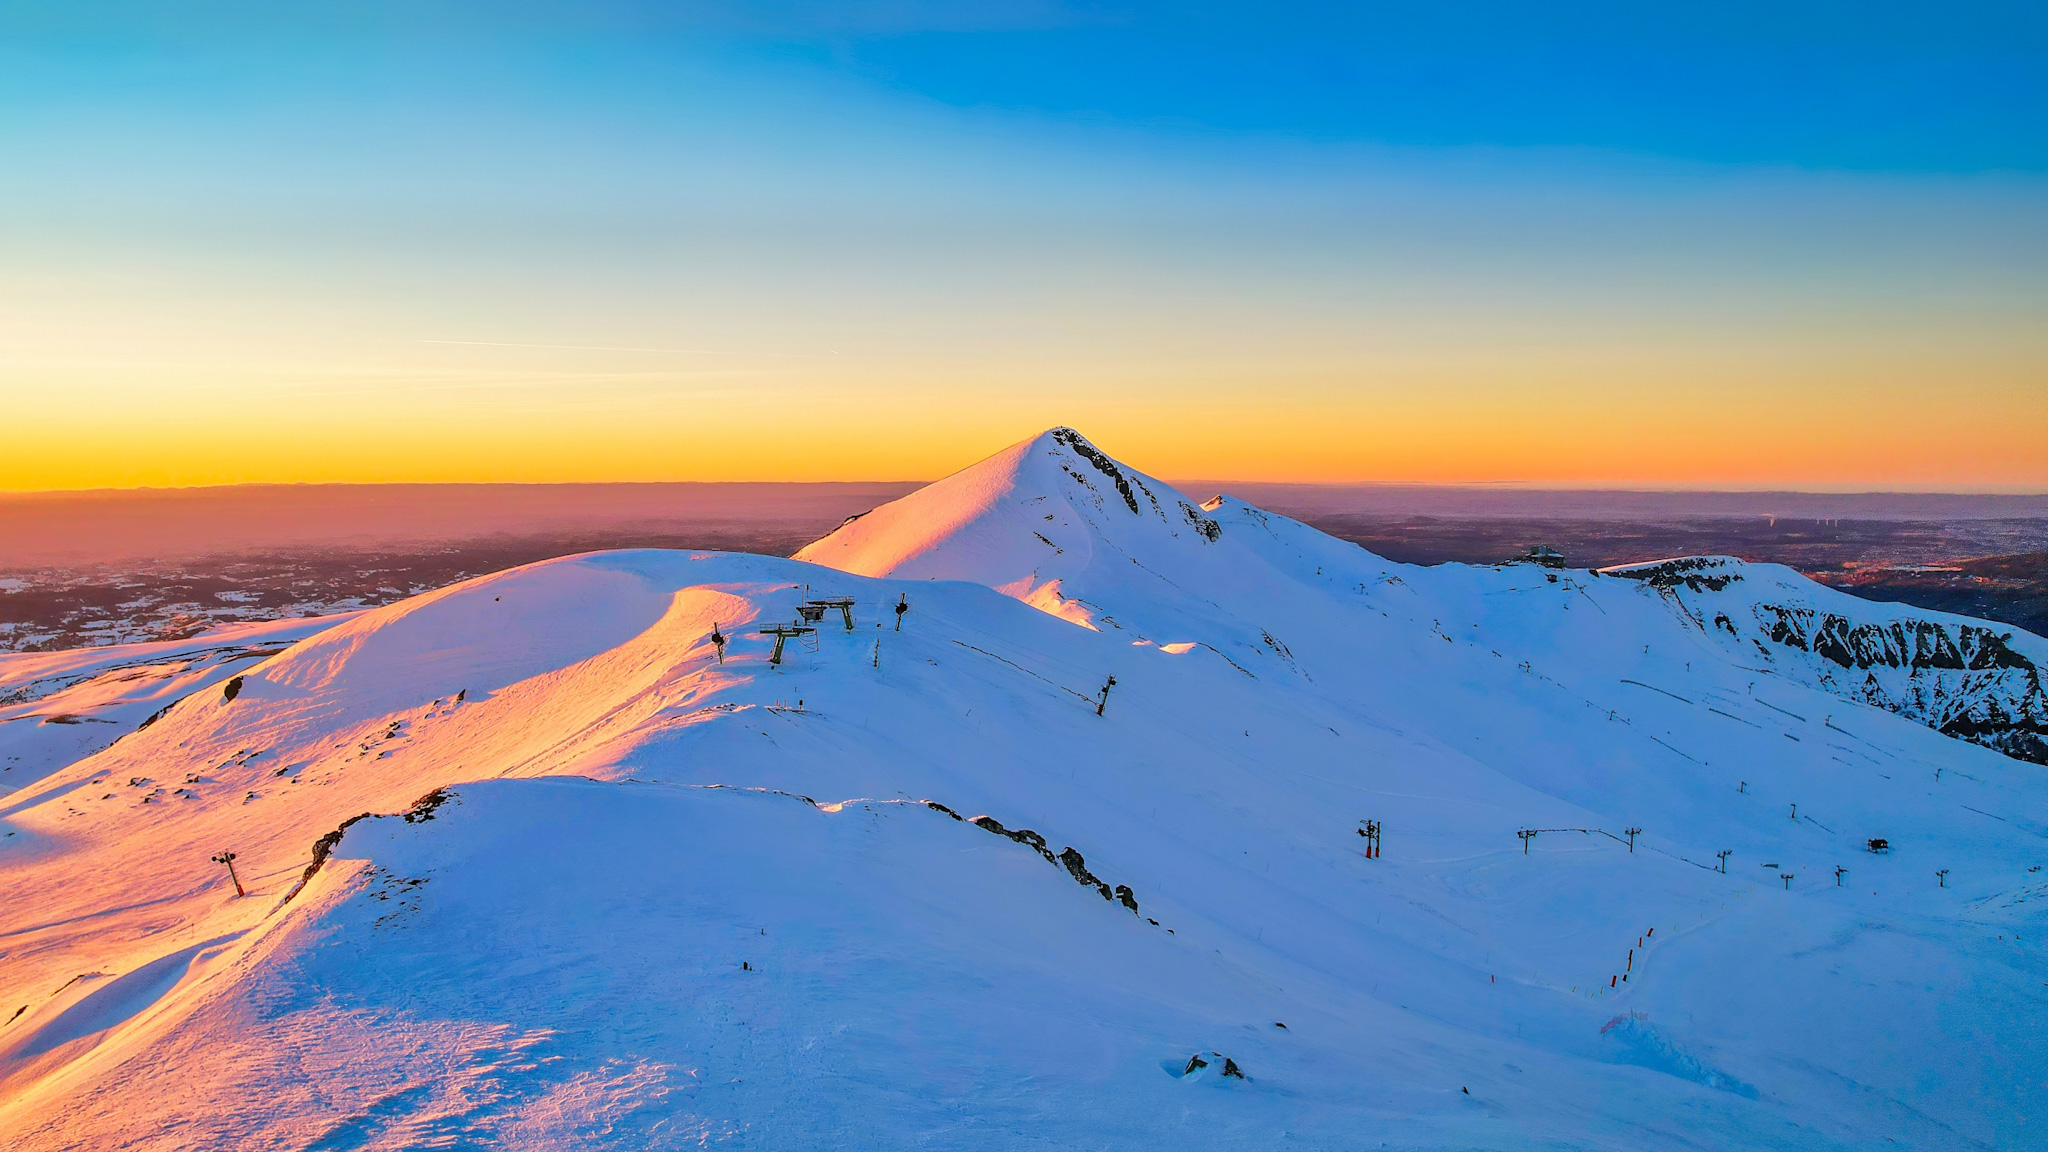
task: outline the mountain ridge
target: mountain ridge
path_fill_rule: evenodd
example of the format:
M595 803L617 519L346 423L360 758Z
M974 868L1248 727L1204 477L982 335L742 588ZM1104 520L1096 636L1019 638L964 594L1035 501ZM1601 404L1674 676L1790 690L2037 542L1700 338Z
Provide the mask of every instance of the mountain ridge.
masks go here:
M2048 789L2036 768L1820 681L1811 641L1763 661L1709 611L1767 583L1760 570L1674 569L1671 582L1530 566L1401 566L1226 496L1198 505L1062 428L843 525L793 560L715 552L597 552L509 570L354 616L196 686L152 724L75 763L53 744L0 803L0 1083L0 1121L22 1147L346 1147L1057 1146L1354 1147L1365 1132L1405 1147L1865 1147L1896 1137L1941 1146L2002 1146L2025 1138L2023 1094L2048 1060L2032 1030L2048 966L2035 952ZM162 682L91 679L63 689L127 719ZM833 611L771 652L806 600L851 597L851 627ZM212 857L233 850L244 899Z

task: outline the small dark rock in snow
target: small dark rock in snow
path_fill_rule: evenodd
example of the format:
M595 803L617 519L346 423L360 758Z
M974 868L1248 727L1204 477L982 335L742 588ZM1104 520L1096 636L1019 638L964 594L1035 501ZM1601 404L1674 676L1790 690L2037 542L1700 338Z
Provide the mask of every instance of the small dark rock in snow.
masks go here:
M1078 883L1103 889L1106 899L1110 894L1107 889L1086 867L1084 856L1069 845L1064 848L1058 857L1059 862L1065 866Z
M436 789L417 799L409 810L401 814L404 821L409 824L427 821L434 819L436 810L450 799L451 795L447 789Z

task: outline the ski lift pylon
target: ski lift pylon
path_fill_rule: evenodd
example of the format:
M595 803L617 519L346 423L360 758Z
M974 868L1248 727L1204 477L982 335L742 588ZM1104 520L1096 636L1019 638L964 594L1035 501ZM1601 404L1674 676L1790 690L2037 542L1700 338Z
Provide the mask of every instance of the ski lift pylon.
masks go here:
M775 639L770 662L772 667L781 664L785 643L789 638L815 634L816 628L801 624L776 624L760 628L759 633L763 635L773 635Z

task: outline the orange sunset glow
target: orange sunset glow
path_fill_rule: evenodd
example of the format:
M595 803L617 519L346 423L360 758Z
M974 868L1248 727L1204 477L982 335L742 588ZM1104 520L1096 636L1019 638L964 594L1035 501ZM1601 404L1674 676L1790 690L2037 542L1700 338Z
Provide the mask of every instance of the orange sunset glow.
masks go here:
M2042 1147L2048 1010L2048 4L1434 0L94 0L0 5L0 1151L1029 1152L2012 1149Z
M1972 132L1850 128L1859 106L1815 89L1812 107L1742 113L1727 86L1674 76L1670 112L1634 120L1631 100L1539 111L1542 86L1503 63L1475 72L1513 98L1479 108L1486 86L1430 103L1342 87L1313 100L1289 86L1212 91L1167 68L1150 86L1095 65L953 75L945 53L846 71L750 55L732 29L679 33L660 66L628 37L594 56L510 30L464 41L422 26L377 55L352 39L272 42L202 20L140 58L48 55L16 71L17 103L0 123L0 407L6 415L0 491L301 482L903 479L939 477L1040 428L1081 425L1161 475L1275 480L1619 486L2042 490L2048 482L2048 196L2032 130L1997 136L2011 102L1953 112ZM100 43L58 19L53 43Z
M423 346L410 364L395 358L351 368L238 363L233 356L199 365L13 363L15 444L0 461L0 488L18 490L284 482L590 481L906 479L944 475L1040 426L1082 422L1158 474L1267 480L1647 486L2023 490L2048 485L2048 390L2036 379L2042 359L1904 348L1885 358L1849 348L1757 351L1631 350L1622 355L1553 348L1479 355L1443 348L1383 356L1357 350L1314 363L1238 348L1232 358L1167 364L899 362L885 349L832 357L728 357L711 371L653 353ZM1940 405L1927 405L1927 379L1942 379Z

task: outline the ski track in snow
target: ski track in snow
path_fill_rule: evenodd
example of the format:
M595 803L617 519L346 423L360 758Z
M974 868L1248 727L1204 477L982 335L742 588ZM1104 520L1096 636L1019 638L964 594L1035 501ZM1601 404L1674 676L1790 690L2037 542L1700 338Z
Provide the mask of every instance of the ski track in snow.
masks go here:
M585 554L511 570L345 618L257 625L180 643L0 658L0 1130L17 1149L780 1148L2012 1148L2028 1146L2044 1068L2047 769L1980 743L2024 753L2048 642L2004 628L1845 597L1777 568L1709 558L1603 572L1396 564L1225 496L1200 506L1058 429L844 525L794 558L656 551ZM762 629L822 595L854 598L854 628L830 611L773 666ZM1383 828L1380 856L1365 854L1364 820Z

